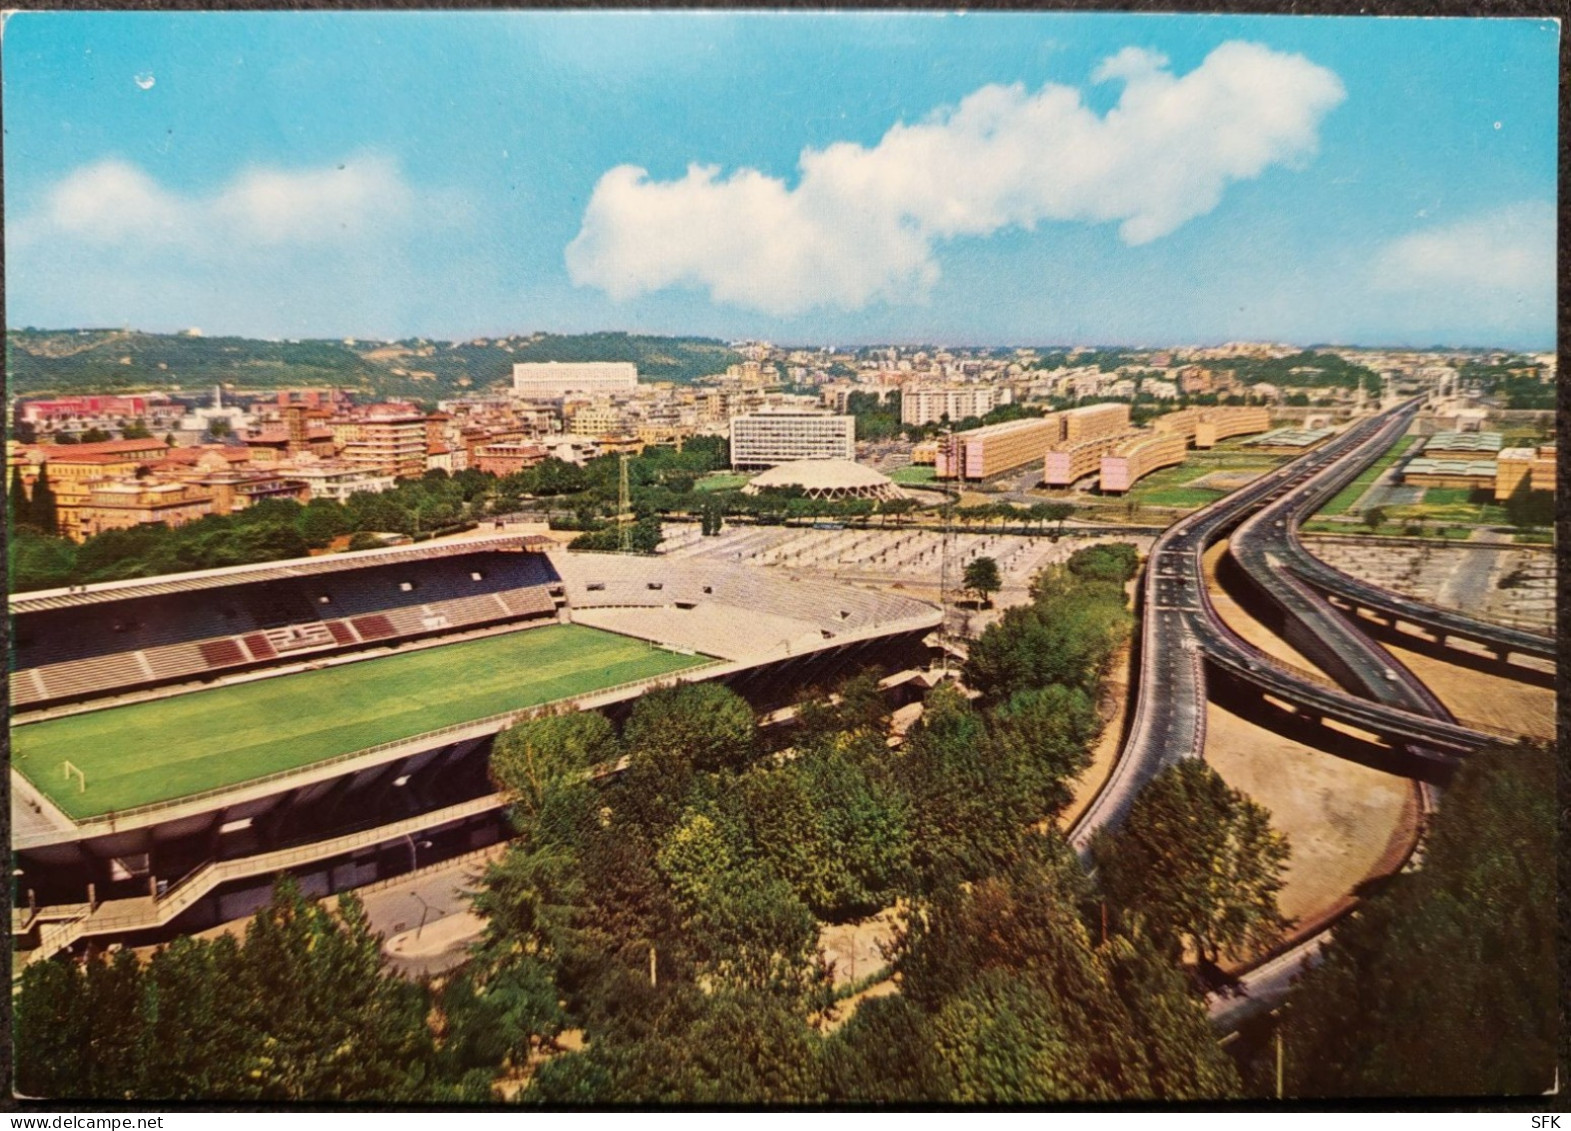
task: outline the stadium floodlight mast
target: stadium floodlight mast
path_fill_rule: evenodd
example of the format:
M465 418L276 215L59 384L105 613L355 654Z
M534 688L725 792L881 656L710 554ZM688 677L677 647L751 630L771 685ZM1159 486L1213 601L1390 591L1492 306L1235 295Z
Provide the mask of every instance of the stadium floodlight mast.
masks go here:
M952 521L952 511L955 495L945 491L945 500L941 512L941 524L939 556L940 574L939 591L941 614L939 637L941 653L941 671L944 678L950 674L949 663L950 638L949 633L948 575L949 567L950 532ZM952 445L953 427L945 424L941 446L953 474L956 466L956 456Z
M618 548L621 553L629 553L631 546L631 508L629 474L629 455L625 452L620 456L618 510Z

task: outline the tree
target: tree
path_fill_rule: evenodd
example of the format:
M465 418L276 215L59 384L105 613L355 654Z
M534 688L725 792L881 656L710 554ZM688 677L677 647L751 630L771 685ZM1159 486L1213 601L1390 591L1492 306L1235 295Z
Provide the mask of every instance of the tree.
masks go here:
M257 1036L241 1067L240 1078L223 1091L250 1099L280 1102L358 1100L398 1101L418 1098L435 1051L424 1021L426 1006L418 987L384 970L379 939L371 930L361 903L351 894L338 897L336 914L305 898L291 877L278 882L271 904L252 919L229 991L236 997L235 1026Z
M121 433L122 439L130 440L137 439L149 439L152 435L145 422L142 418L137 418L131 424L124 427Z
M1377 506L1366 509L1363 513L1362 520L1372 533L1386 522L1386 513L1383 508Z
M1321 964L1303 976L1283 1024L1287 1093L1298 1096L1541 1095L1555 1078L1558 1007L1555 896L1557 851L1556 756L1547 745L1480 749L1457 771L1429 833L1422 868L1395 875L1337 928Z
M521 722L497 735L490 758L491 776L514 800L514 821L521 829L529 827L539 815L550 791L578 782L592 766L614 761L620 749L612 724L599 712L587 711L549 716Z
M963 584L966 589L976 594L980 603L986 606L991 604L990 595L999 591L1003 585L998 565L995 559L983 556L975 559L966 565L963 576Z
M1137 547L1130 543L1119 542L1088 546L1077 550L1071 555L1066 564L1070 573L1082 579L1105 581L1122 585L1134 578L1139 568L1139 555Z
M300 510L296 524L298 531L308 547L316 548L325 547L335 538L348 532L348 523L343 507L334 501L323 499L314 499Z
M14 1005L16 1088L24 1097L62 1098L84 1096L87 1079L86 1059L91 1038L89 1014L85 1007L84 981L78 968L67 958L56 958L25 965Z
M1276 904L1290 850L1286 837L1270 828L1270 812L1227 784L1217 773L1199 759L1186 759L1153 779L1139 794L1122 828L1110 835L1099 835L1092 848L1101 885L1110 902L1126 916L1139 917L1154 940L1175 958L1186 945L1202 962L1217 964L1225 953L1271 944L1289 924Z
M1059 502L1033 503L1028 512L1032 518L1040 522L1056 522L1055 537L1061 535L1063 522L1073 514L1075 508L1071 504Z
M988 743L994 757L996 780L1014 782L1029 819L1057 816L1072 800L1071 783L1090 762L1091 745L1102 727L1092 699L1083 690L1058 685L1018 691L988 717Z
M648 693L638 700L624 730L625 745L635 762L652 762L674 767L683 763L700 772L741 769L750 759L754 749L756 721L747 701L720 684L707 683L684 683Z
M107 431L95 427L91 427L84 431L80 438L82 443L88 444L105 442L111 439L111 435Z
M29 511L30 515L30 524L46 535L54 535L59 534L57 500L49 480L47 462L40 465L37 477L34 483Z
M903 994L920 1013L891 1034L902 1046L901 1060L923 1067L926 1089L948 1102L1103 1101L1134 1098L1195 1099L1235 1092L1238 1079L1210 1028L1202 1001L1138 933L1095 944L1080 911L1088 893L1084 874L1061 836L1050 834L1025 840L1018 855L993 874L970 885L939 889L909 916L895 953Z
M8 496L8 519L13 532L18 526L29 525L31 517L29 501L22 478L20 465L12 467Z

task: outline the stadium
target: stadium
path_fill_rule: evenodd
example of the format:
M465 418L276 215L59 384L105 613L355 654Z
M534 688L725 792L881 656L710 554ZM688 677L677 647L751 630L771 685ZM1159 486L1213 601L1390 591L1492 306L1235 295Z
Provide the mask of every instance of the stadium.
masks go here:
M149 941L243 916L265 901L272 876L287 868L307 891L323 895L391 876L503 838L505 805L486 773L491 738L501 729L539 710L599 709L616 716L646 690L675 681L721 680L764 711L785 703L796 690L871 662L900 667L923 661L940 610L913 599L724 563L563 552L545 539L494 534L468 539L22 594L12 598L12 816L17 894L12 930L18 950L41 956L91 937Z

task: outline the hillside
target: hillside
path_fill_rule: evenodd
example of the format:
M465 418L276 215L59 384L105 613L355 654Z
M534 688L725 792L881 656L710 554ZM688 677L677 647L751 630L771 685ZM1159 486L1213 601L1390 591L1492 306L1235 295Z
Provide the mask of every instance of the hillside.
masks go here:
M358 391L369 396L430 399L507 384L514 361L634 361L643 380L688 383L721 371L741 358L719 341L696 338L669 338L619 333L575 335L522 335L455 343L410 339L397 342L338 340L268 341L234 337L202 337L104 329L52 330L24 329L7 332L7 380L11 396L147 390L155 388L203 389L217 383L244 389L329 385Z

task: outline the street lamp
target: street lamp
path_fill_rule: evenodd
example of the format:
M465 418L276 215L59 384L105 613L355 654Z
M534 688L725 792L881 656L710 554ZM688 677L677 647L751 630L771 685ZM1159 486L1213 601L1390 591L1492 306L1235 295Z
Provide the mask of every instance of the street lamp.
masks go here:
M423 909L419 924L417 925L416 940L420 938L423 927L430 913L435 910L416 890L411 890L409 894L421 903Z
M407 844L410 850L411 864L411 871L417 870L417 843L411 834L402 834L402 838ZM431 848L432 842L428 840L422 840L418 842L418 848Z

